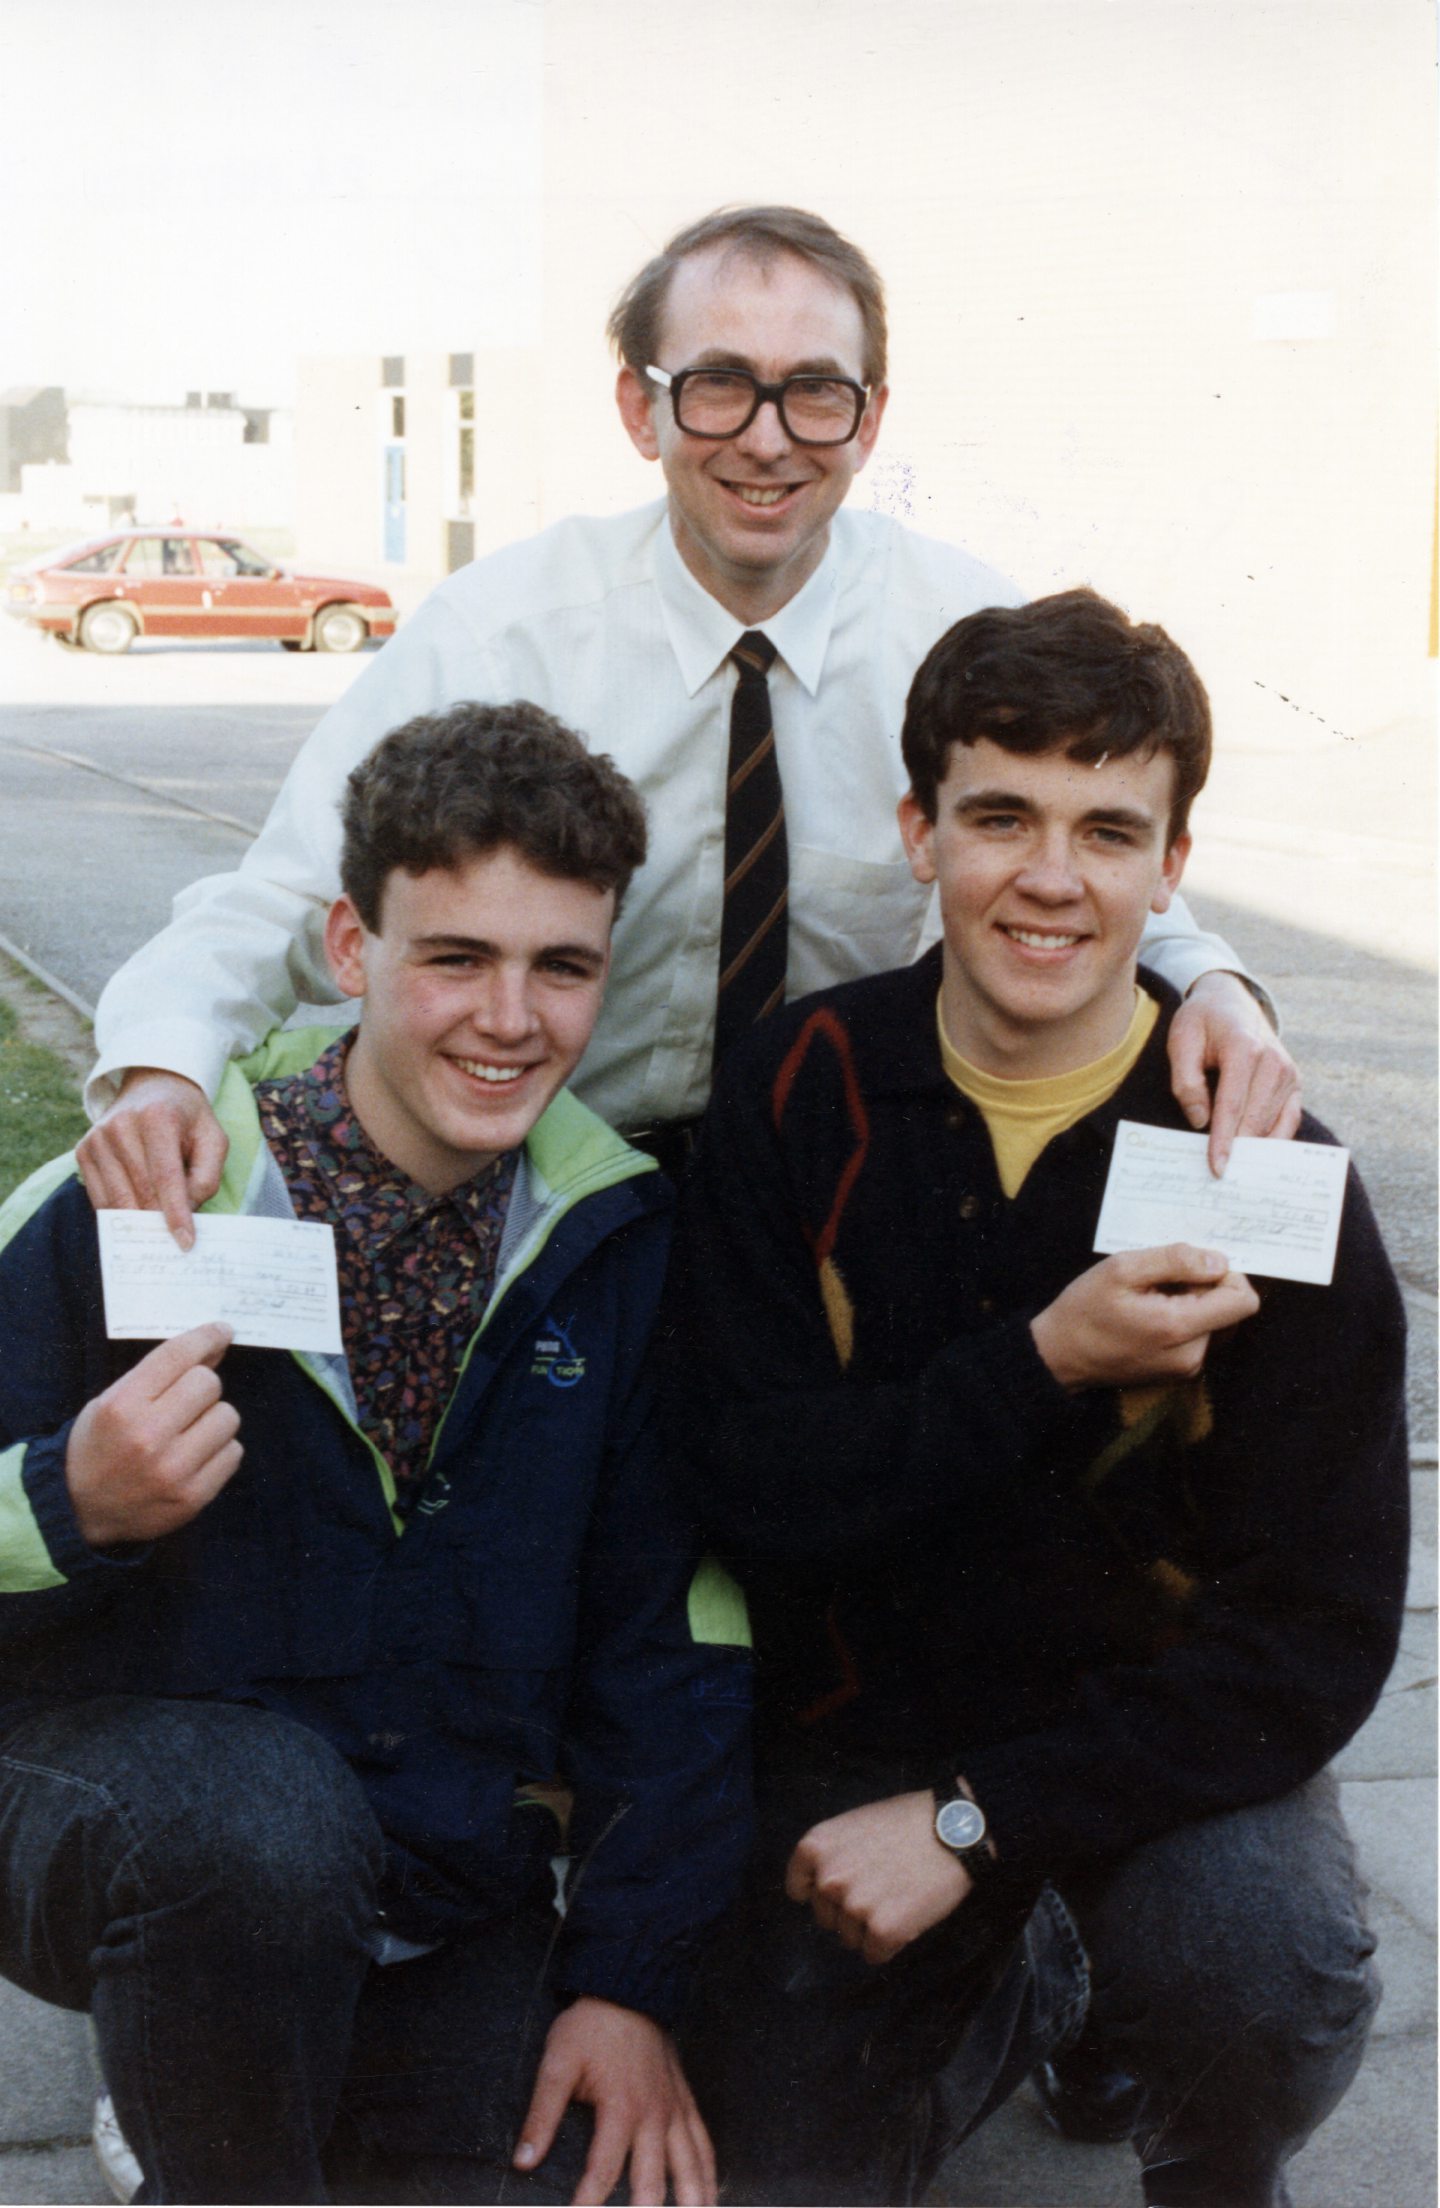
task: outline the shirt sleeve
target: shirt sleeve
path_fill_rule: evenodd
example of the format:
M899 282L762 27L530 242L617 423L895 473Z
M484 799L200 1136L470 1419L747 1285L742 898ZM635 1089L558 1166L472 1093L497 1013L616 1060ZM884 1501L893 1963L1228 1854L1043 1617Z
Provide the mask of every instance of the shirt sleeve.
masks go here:
M448 603L432 596L385 646L309 737L285 779L263 828L236 871L199 880L176 897L171 923L121 967L102 993L95 1020L99 1056L86 1089L86 1107L96 1117L112 1102L127 1068L150 1065L187 1076L213 1096L229 1059L251 1049L300 1004L340 1002L322 950L325 915L339 887L340 809L347 775L383 735L417 715L442 710L461 697L494 697L494 665Z
M1237 975L1254 994L1278 1032L1279 1020L1270 992L1252 975L1244 960L1222 936L1199 928L1184 898L1176 894L1164 914L1148 914L1140 946L1140 961L1156 972L1182 997L1206 972L1223 971Z

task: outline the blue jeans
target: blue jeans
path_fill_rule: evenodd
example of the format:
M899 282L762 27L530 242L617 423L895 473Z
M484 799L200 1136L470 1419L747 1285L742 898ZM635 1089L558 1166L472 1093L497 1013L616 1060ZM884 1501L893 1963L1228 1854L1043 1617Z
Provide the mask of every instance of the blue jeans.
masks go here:
M1091 2008L1114 2058L1144 2081L1147 2098L1135 2140L1146 2201L1203 2208L1285 2208L1284 2164L1342 2097L1357 2070L1379 1992L1352 1853L1328 1776L1279 1801L1182 1828L1057 1895L988 1878L955 1914L880 1969L867 1966L783 1895L783 1868L796 1839L823 1817L917 1784L913 1771L842 1765L771 1773L760 1789L760 1846L748 1892L704 1967L684 2045L693 2084L714 2133L729 2202L861 2204L916 2201L950 2149L975 2130L1039 2062L1069 2046Z
M289 1719L249 1707L117 1697L38 1710L0 1730L0 1974L44 2000L93 2013L101 2060L120 2124L145 2173L144 2201L309 2203L332 2199L567 2202L584 2164L590 2114L572 2108L541 2171L522 2177L507 2166L556 2004L545 1980L555 1916L545 1891L477 1936L407 1962L375 1965L385 1845L357 1778L325 1742Z

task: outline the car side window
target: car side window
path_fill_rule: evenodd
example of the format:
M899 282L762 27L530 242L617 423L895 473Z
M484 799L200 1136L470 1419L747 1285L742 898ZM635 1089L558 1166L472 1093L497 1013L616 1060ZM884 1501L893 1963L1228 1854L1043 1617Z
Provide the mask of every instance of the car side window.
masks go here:
M266 578L273 573L273 564L237 540L222 540L217 548L234 562L233 571L243 576Z
M202 570L205 575L220 578L229 578L244 571L234 556L232 548L212 540L198 540L197 545Z
M116 542L101 547L82 558L67 563L64 572L88 574L109 572L114 565L122 546Z
M183 539L166 538L161 540L162 560L162 572L167 575L193 575L195 571L194 557L189 542Z
M132 541L124 563L127 576L145 579L157 577L161 574L161 546L159 538L139 537Z

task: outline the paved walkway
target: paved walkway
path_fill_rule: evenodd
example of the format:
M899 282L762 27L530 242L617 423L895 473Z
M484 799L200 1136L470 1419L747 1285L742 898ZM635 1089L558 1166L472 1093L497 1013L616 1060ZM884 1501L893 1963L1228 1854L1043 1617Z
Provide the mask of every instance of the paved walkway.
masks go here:
M1318 935L1201 900L1202 917L1228 929L1278 991L1314 1110L1345 1131L1363 1171L1404 1284L1412 1328L1411 1409L1415 1527L1411 1584L1401 1657L1377 1710L1339 1762L1345 1806L1369 1880L1387 1992L1364 2068L1349 2097L1293 2166L1294 2208L1435 2208L1435 2047L1436 1499L1433 977ZM87 2145L93 2083L85 2020L43 2007L0 1982L0 2202L102 2202L109 2198ZM1068 2145L1047 2132L1027 2089L949 2162L931 2196L935 2208L1125 2208L1140 2193L1129 2150Z

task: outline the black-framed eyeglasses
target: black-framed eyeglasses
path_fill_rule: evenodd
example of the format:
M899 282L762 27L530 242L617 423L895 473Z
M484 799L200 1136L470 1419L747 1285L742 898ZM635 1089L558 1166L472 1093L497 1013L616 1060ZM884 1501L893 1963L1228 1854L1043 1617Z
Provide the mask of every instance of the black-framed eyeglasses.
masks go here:
M669 393L676 425L686 435L721 441L744 432L766 402L774 403L788 438L800 445L824 446L845 444L857 434L869 395L869 388L848 378L802 374L792 375L777 383L765 383L746 370L697 367L671 373L651 364L645 373Z

